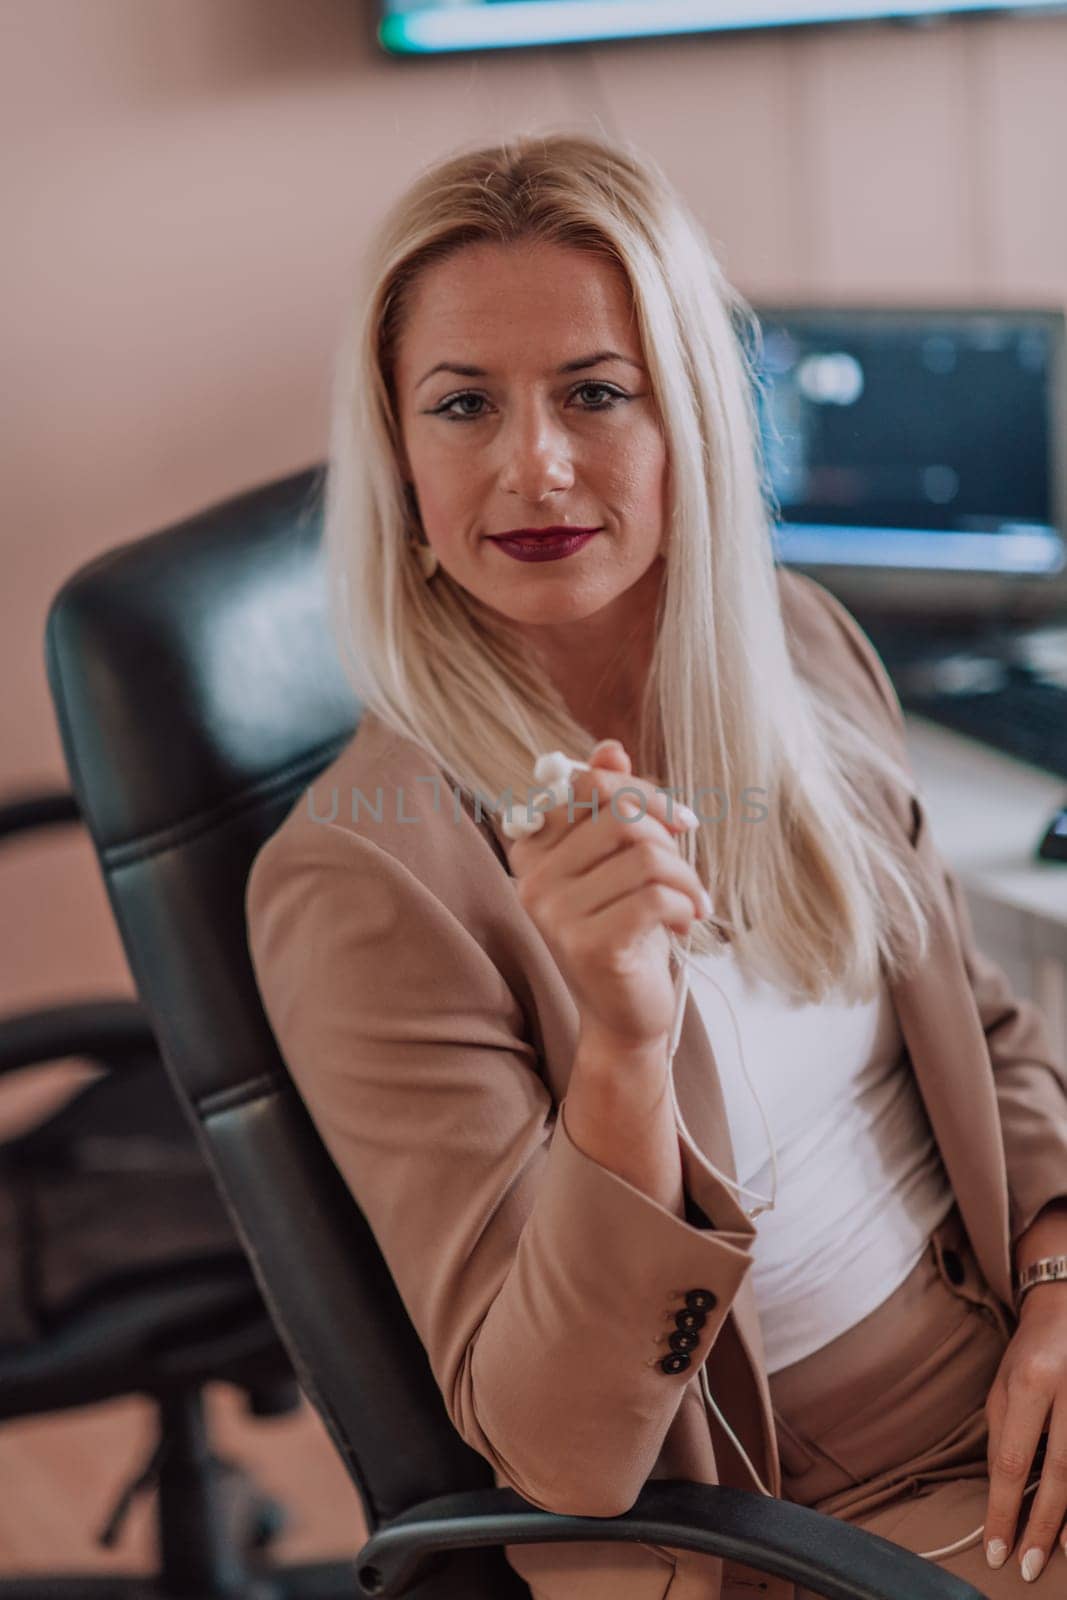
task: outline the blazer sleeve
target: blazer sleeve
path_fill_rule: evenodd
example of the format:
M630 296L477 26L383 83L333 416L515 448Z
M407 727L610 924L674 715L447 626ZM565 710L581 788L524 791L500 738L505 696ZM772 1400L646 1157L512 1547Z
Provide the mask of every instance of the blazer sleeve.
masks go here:
M252 865L245 905L250 954L266 1015L290 1073L324 1144L370 1227L425 1350L451 1420L462 1438L492 1464L502 1482L544 1510L609 1518L629 1510L652 1469L687 1384L711 1350L751 1261L750 1235L694 1227L583 1153L567 1134L566 1103L554 1104L525 1031L523 1011L494 961L443 902L400 861L367 837L321 822L286 840L269 839ZM666 1337L694 1288L713 1292L687 1370L665 1372Z
M978 947L965 893L956 874L943 862L929 832L929 818L917 792L911 799L916 825L915 842L938 867L953 910L963 959L988 1043L1001 1120L1009 1194L1009 1223L1012 1248L1044 1206L1053 1200L1067 1199L1067 1063L1054 1046L1051 1030L1041 1009L1030 999L1017 995L1003 969ZM817 588L870 674L892 722L899 759L914 781L900 700L874 645L851 613L820 584Z

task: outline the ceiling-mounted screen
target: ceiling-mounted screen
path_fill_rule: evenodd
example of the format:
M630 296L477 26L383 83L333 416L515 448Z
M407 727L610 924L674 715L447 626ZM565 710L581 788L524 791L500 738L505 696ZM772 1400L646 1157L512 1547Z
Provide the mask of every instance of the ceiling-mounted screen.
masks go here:
M392 54L429 54L472 49L503 48L812 24L932 17L954 13L1007 12L1033 13L1067 11L1067 0L906 0L381 0L383 14L377 31L381 45Z

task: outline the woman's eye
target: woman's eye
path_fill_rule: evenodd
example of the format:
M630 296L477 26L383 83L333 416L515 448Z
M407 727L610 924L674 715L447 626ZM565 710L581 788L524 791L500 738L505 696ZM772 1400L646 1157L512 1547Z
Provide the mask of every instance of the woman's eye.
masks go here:
M477 417L479 413L470 411L456 412L450 409L462 401L480 401L484 398L472 392L465 392L450 398L436 409L435 414L445 416L452 420L464 420Z
M606 384L594 381L590 381L579 386L578 393L582 390L598 390L610 397L610 404L602 404L588 407L587 409L602 410L610 409L616 400L621 400L627 398L621 392Z
M436 408L433 414L444 416L456 421L478 420L483 413L479 411L471 410L456 411L451 409L463 402L473 401L481 404L485 398L474 391L464 391L451 397ZM616 403L629 398L621 392L608 384L594 381L587 381L576 388L573 393L578 394L592 390L608 396L608 400L593 404L584 404L579 408L589 411L607 411L613 409Z

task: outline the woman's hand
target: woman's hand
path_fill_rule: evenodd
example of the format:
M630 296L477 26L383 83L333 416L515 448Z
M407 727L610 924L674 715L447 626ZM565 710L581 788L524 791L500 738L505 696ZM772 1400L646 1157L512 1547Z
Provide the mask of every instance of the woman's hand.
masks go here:
M678 853L677 834L699 822L690 811L632 774L630 759L621 744L613 740L593 750L589 770L571 774L575 819L569 822L566 802L546 812L541 830L512 844L508 857L516 875L519 900L540 931L568 983L580 1013L582 1032L606 1043L617 1039L621 1050L638 1053L669 1035L675 1000L669 966L668 928L684 936L696 919L712 909L698 877ZM589 808L595 791L597 810Z
M988 1454L990 1489L983 1537L987 1547L995 1540L1003 1547L989 1564L1000 1566L1011 1551L1024 1492L1034 1473L1035 1454L1043 1432L1048 1427L1048 1439L1038 1488L1034 1494L1019 1542L1019 1558L1026 1577L1035 1578L1056 1546L1067 1512L1067 1284L1036 1285L1023 1300L1018 1325L1004 1354L985 1406L989 1435Z

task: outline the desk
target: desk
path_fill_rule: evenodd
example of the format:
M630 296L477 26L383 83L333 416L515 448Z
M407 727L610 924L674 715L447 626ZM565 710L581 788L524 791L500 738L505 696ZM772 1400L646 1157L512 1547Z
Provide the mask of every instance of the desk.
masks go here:
M1038 861L1033 854L1067 787L1066 781L914 714L905 714L909 753L936 847L967 893L977 944L1002 967L1019 993L1034 1000L1046 1015L1059 1054L1067 1062L1067 863Z

